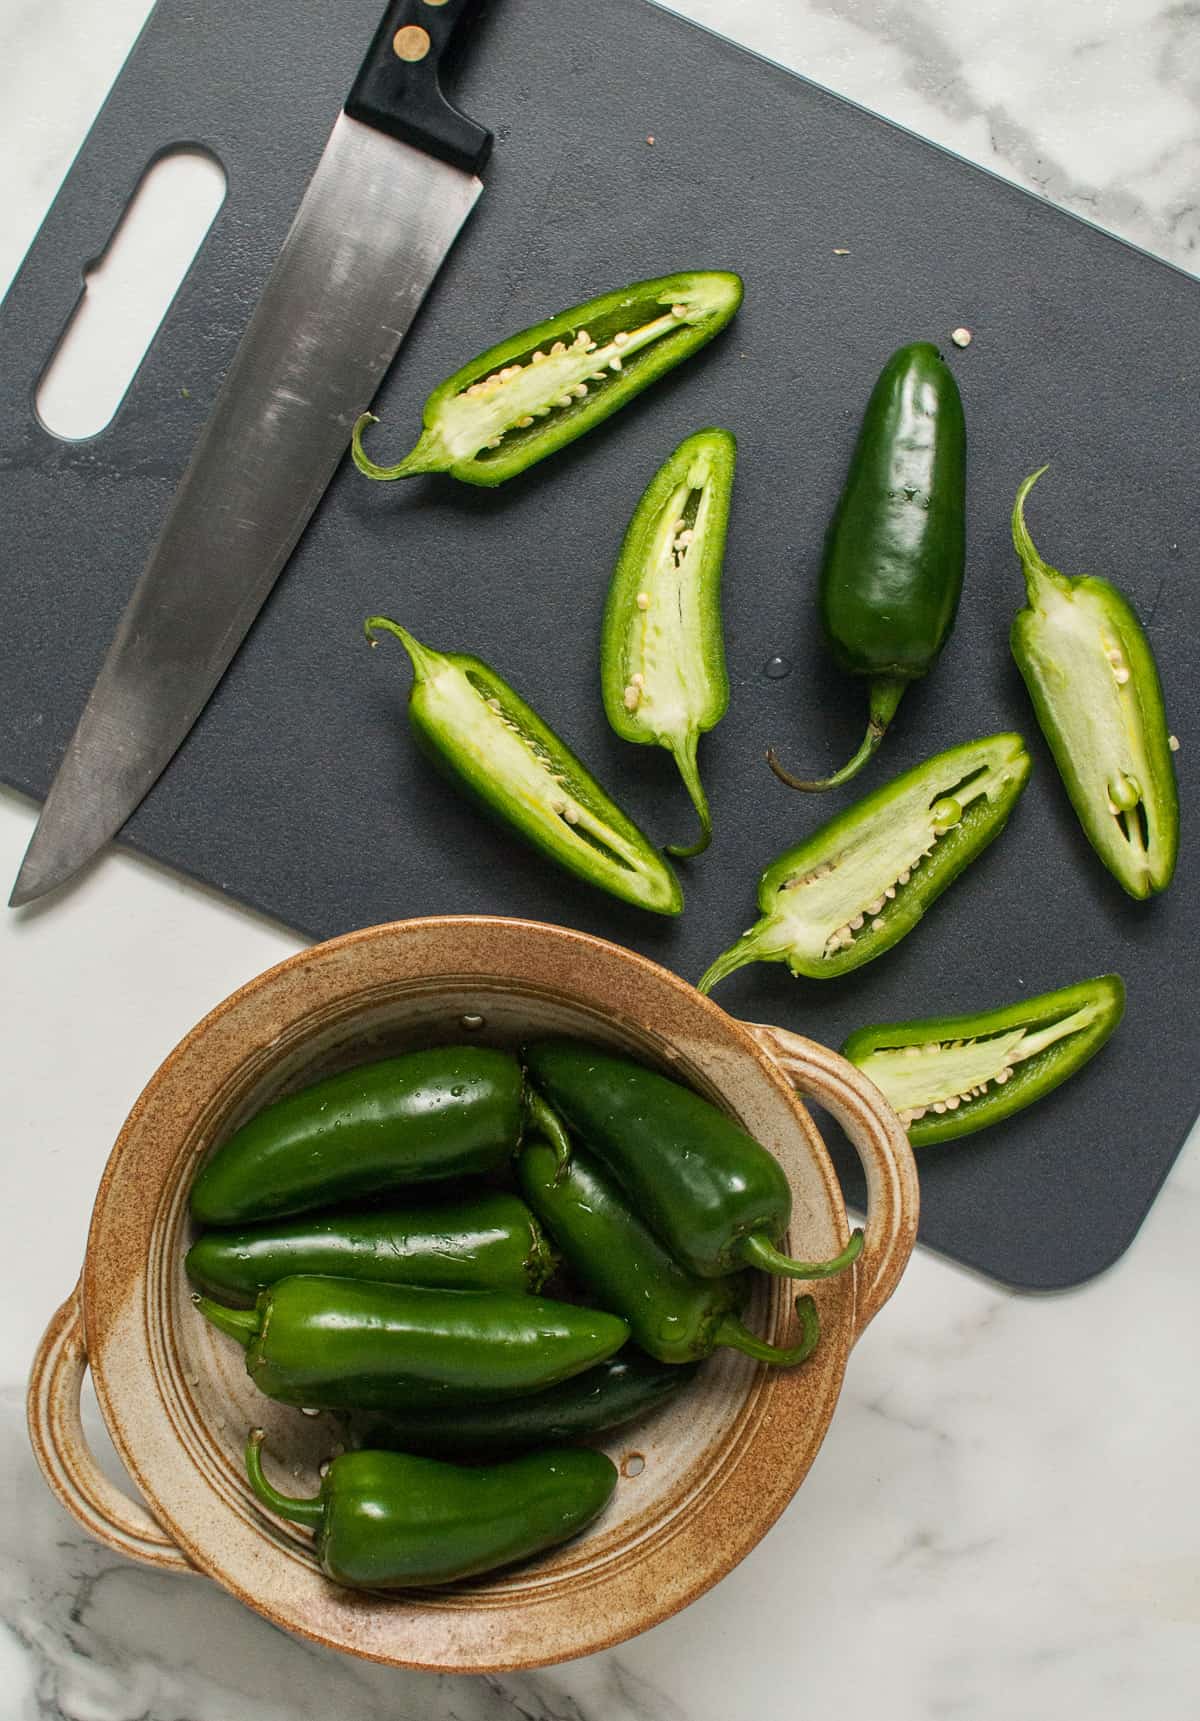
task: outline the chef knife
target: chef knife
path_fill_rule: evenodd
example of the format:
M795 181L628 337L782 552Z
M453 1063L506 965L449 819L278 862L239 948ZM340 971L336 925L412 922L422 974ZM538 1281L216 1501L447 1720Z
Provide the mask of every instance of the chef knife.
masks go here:
M203 709L274 585L347 448L354 422L369 404L453 242L483 189L478 173L490 153L492 135L456 110L440 90L439 66L478 8L479 0L392 0L336 123L201 434L47 797L11 895L10 907L28 903L68 880L114 836L160 776Z

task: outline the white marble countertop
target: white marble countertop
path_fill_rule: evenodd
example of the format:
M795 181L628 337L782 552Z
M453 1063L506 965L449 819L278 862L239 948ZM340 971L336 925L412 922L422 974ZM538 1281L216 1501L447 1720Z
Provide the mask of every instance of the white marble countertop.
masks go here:
M6 1101L6 1192L0 1210L6 1294L1 1314L0 1721L64 1716L77 1721L503 1721L782 1721L811 1715L915 1721L1040 1721L1068 1713L1097 1721L1193 1721L1200 1687L1200 1567L1195 1508L1195 1312L1200 1303L1200 1151L1194 1134L1131 1251L1099 1282L1058 1297L1015 1297L919 1251L899 1293L853 1356L842 1401L812 1474L782 1521L733 1575L681 1616L617 1651L529 1677L435 1678L374 1668L289 1640L201 1579L160 1577L114 1559L81 1534L43 1487L26 1444L22 1412L24 1373L46 1317L74 1282L98 1174L128 1106L159 1059L210 1005L298 944L294 937L128 856L112 854L53 906L0 920L0 1069ZM749 45L1189 267L1200 248L1200 12L1151 0L775 0L743 8L695 0L677 7L715 28L736 27ZM7 284L147 10L147 0L111 0L86 12L61 0L0 0L0 291ZM29 805L0 791L0 879L14 876L33 821Z

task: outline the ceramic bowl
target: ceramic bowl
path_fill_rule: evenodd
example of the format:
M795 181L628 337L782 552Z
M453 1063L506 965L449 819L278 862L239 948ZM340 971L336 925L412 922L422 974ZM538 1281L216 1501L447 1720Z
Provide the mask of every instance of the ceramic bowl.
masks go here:
M408 921L364 930L304 951L241 989L204 1019L160 1066L132 1111L114 1147L98 1190L80 1282L50 1323L31 1372L28 1415L35 1452L50 1485L79 1522L112 1548L164 1570L200 1570L287 1631L383 1663L442 1671L500 1671L558 1662L615 1644L666 1618L708 1589L752 1550L800 1486L829 1424L852 1345L895 1287L913 1247L919 1198L907 1137L882 1096L839 1056L786 1031L740 1023L670 972L627 950L578 932L538 923L478 917ZM331 1416L309 1417L260 1397L245 1374L243 1353L195 1312L181 1262L191 1236L187 1189L203 1157L264 1103L327 1072L401 1049L476 1037L504 1047L553 1031L634 1053L704 1092L780 1158L795 1204L788 1248L809 1258L834 1254L849 1237L845 1207L828 1153L796 1089L812 1096L841 1123L864 1163L870 1201L864 1249L853 1270L811 1287L820 1307L821 1344L804 1368L773 1371L732 1352L717 1353L688 1392L643 1423L616 1432L606 1446L622 1474L610 1508L583 1536L545 1557L489 1579L404 1595L349 1592L327 1583L315 1565L307 1532L262 1511L246 1484L241 1451L250 1426L266 1426L276 1479L289 1493L313 1493L340 1431ZM112 1485L87 1449L78 1397L88 1367L110 1436L145 1507ZM748 1321L780 1344L794 1338L793 1283L762 1278Z

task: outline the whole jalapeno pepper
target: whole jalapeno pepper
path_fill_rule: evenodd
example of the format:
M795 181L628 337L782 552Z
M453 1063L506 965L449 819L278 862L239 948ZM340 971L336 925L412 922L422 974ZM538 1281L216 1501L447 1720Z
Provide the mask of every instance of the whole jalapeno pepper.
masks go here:
M517 1197L503 1192L490 1192L465 1200L389 1210L323 1212L255 1228L207 1231L189 1248L184 1265L191 1280L206 1291L253 1302L259 1291L288 1276L311 1274L438 1287L537 1293L555 1268L555 1257L534 1215Z
M1023 567L1028 604L1018 612L1011 630L1011 649L1029 692L1040 725L1084 832L1107 868L1132 898L1143 899L1167 888L1173 875L1178 851L1179 819L1177 785L1158 669L1146 633L1126 598L1109 581L1095 576L1069 577L1043 562L1025 526L1024 503L1045 466L1020 485L1012 514L1013 542Z
M624 1189L627 1200L689 1273L709 1278L752 1266L782 1276L809 1279L831 1276L849 1266L861 1251L862 1235L857 1229L837 1256L824 1262L800 1261L781 1254L774 1245L786 1232L793 1212L790 1187L781 1166L770 1152L700 1095L644 1066L573 1041L551 1040L528 1046L524 1056L551 1104ZM571 1254L544 1195L530 1187L529 1153L539 1145L532 1139L517 1163L526 1199L571 1261ZM573 1143L569 1163L558 1172L564 1188L569 1187L580 1149ZM539 1149L535 1164L545 1166L546 1149Z
M955 1140L1012 1116L1063 1083L1097 1053L1118 1026L1124 1010L1125 989L1119 975L1105 975L1025 1000L1008 1007L969 1015L868 1026L851 1035L841 1050L873 1082L896 1109L914 1147Z
M901 775L827 822L803 843L779 856L763 873L757 893L761 919L710 966L698 984L702 993L746 963L785 960L793 974L815 979L833 978L858 968L886 952L917 924L926 910L1002 830L1028 778L1031 762L1020 735L1000 734L952 748Z
M527 1115L541 1111L537 1097L526 1093L521 1067L512 1055L486 1047L451 1046L414 1052L360 1066L325 1079L270 1104L241 1127L207 1160L189 1193L192 1216L202 1225L236 1225L288 1214L401 1187L489 1171L505 1163L519 1144Z
M193 1301L207 1320L245 1347L247 1371L260 1391L280 1402L331 1409L431 1409L519 1395L549 1387L606 1359L620 1349L630 1334L627 1323L612 1314L545 1299L494 1291L440 1290L320 1276L294 1276L261 1292L253 1310L230 1308L198 1294Z
M425 1457L382 1451L355 1451L335 1457L322 1477L319 1494L307 1499L285 1496L266 1479L262 1464L263 1430L252 1431L246 1450L247 1477L258 1500L276 1515L314 1529L316 1558L325 1576L338 1585L371 1590L427 1587L446 1584L527 1559L576 1536L602 1513L616 1487L617 1469L604 1454L584 1447L537 1452L487 1467L460 1467Z
M932 669L953 626L962 587L965 562L965 424L961 398L952 372L931 343L916 343L897 350L884 367L868 403L846 481L827 536L820 577L820 617L836 663L849 673L869 678L869 723L863 743L847 764L828 778L802 781L783 769L772 749L767 758L777 776L794 788L817 792L854 778L878 748L908 685Z
M381 467L367 457L361 442L365 426L377 421L370 413L362 416L353 430L352 455L358 470L371 479L391 480L440 471L472 484L495 487L584 434L713 338L735 315L744 294L739 276L723 272L692 272L651 279L586 301L515 335L479 355L437 387L425 402L422 435L408 456L393 467Z
M690 436L676 449L650 482L630 521L610 587L603 625L601 660L602 693L608 721L619 737L634 743L659 745L671 751L701 823L700 839L689 847L668 844L667 852L681 857L699 855L711 841L711 817L696 762L699 737L723 718L729 701L720 605L722 563L736 459L736 440L727 430L707 429Z
M567 870L624 901L661 914L678 915L683 901L678 881L657 850L616 805L560 739L498 674L476 657L434 652L386 617L371 617L365 624L368 639L380 628L399 637L412 662L414 677L409 703L410 721L427 750L486 809Z
M782 1349L754 1335L737 1316L749 1293L749 1273L704 1279L677 1263L647 1226L630 1209L616 1183L584 1149L576 1146L566 1170L557 1167L553 1152L534 1139L522 1150L518 1163L520 1183L526 1197L592 1295L628 1322L635 1343L666 1365L700 1361L719 1347L729 1347L770 1365L795 1366L809 1358L819 1338L819 1323L812 1297L802 1296L795 1301L802 1332L797 1344Z
M562 1383L529 1396L439 1413L395 1413L372 1425L364 1443L371 1447L458 1457L495 1454L595 1437L648 1415L692 1382L699 1365L663 1364L629 1345L618 1355Z

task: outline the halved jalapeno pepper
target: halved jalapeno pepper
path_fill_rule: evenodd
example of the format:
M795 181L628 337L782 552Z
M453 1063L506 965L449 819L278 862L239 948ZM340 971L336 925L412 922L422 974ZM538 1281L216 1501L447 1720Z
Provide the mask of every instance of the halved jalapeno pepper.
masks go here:
M642 832L626 817L559 738L499 675L477 657L433 651L386 617L372 617L364 624L368 639L380 628L392 632L403 643L415 670L408 711L413 726L435 756L477 800L566 869L623 900L658 913L673 915L682 911L682 893L676 876Z
M1010 643L1043 732L1084 832L1109 871L1130 895L1140 900L1167 888L1177 859L1179 819L1177 786L1159 674L1146 633L1126 598L1103 577L1068 577L1042 561L1025 524L1023 504L1045 466L1020 485L1012 516L1012 537L1023 568L1029 602L1014 618Z
M786 961L794 974L819 979L841 976L883 954L916 925L928 907L1001 831L1028 777L1031 762L1020 735L1001 734L955 747L905 773L829 821L803 843L780 856L763 874L757 895L762 919L711 965L698 984L703 993L742 965L759 961Z
M983 1129L1020 1111L1068 1079L1099 1051L1118 1025L1124 1011L1125 987L1118 975L1105 975L1034 997L1005 1008L963 1016L867 1026L850 1035L841 1051L880 1089L899 1114L915 1147L946 1141Z
M442 470L467 483L496 486L587 432L713 338L737 312L744 291L738 275L724 272L691 272L647 280L577 305L486 350L436 388L425 403L422 434L410 454L391 468L374 464L362 449L362 432L375 418L365 413L355 427L351 451L357 468L369 478L391 480Z
M603 700L610 725L625 741L663 746L672 753L701 822L701 838L689 847L669 845L667 853L685 857L703 852L711 839L711 816L698 771L697 748L700 734L714 727L726 712L729 695L721 624L720 587L725 536L736 460L736 440L729 431L708 428L687 438L656 473L630 520L610 588L603 626L601 669Z

